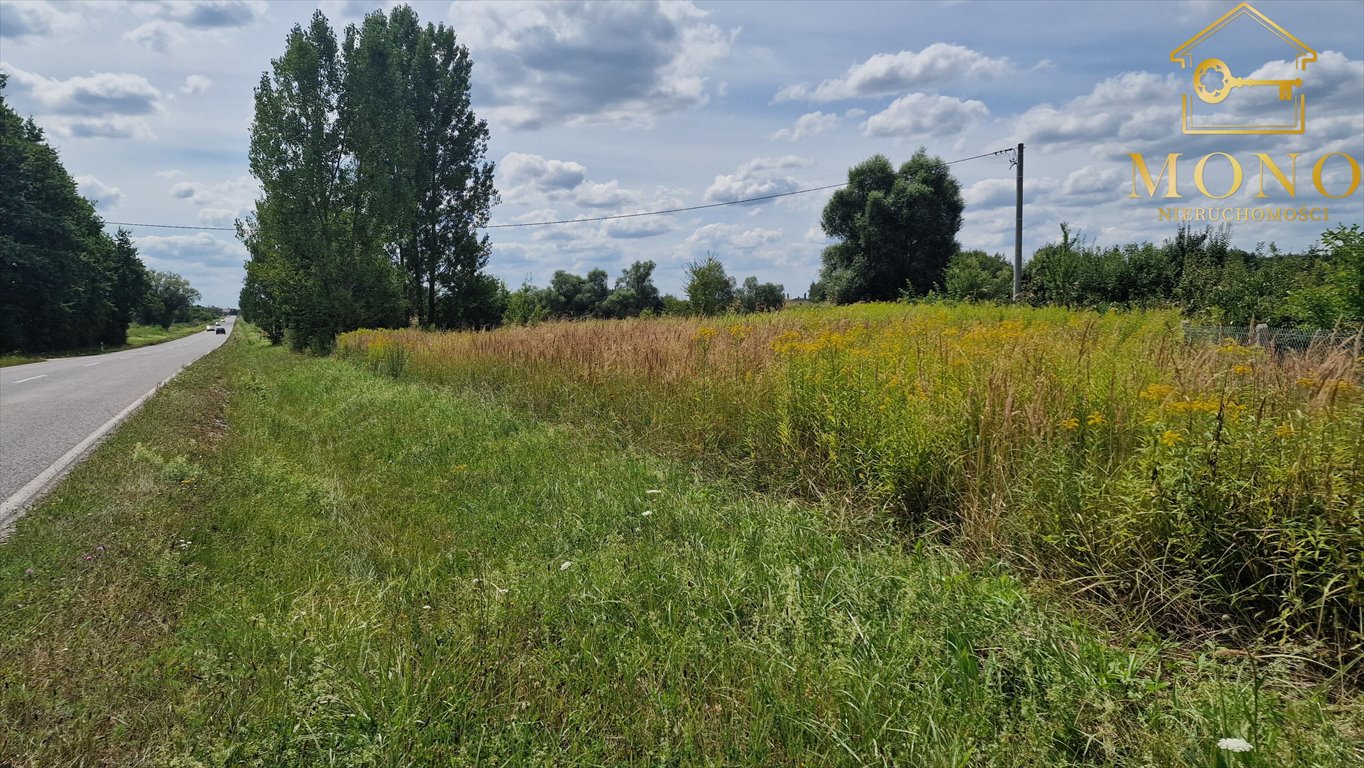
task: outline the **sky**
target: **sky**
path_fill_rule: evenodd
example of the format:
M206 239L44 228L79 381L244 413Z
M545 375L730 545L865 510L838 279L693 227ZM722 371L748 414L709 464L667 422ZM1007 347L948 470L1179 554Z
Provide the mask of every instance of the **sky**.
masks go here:
M597 217L753 198L845 182L849 168L879 152L898 165L920 148L949 161L1025 144L1024 256L1058 238L1064 221L1087 242L1102 246L1163 241L1177 225L1158 219L1161 206L1325 208L1329 222L1244 221L1231 225L1233 243L1250 248L1307 249L1327 227L1364 222L1364 185L1343 197L1352 183L1350 163L1337 154L1321 162L1322 197L1312 186L1313 167L1330 153L1342 153L1364 163L1364 2L1260 0L1254 7L1315 53L1315 61L1246 15L1197 42L1184 69L1170 54L1236 5L1232 2L411 2L423 22L450 24L474 59L472 97L476 114L488 121L501 203L493 209L492 225ZM320 8L338 29L392 2L214 0L213 2L0 2L0 68L10 75L4 97L18 112L34 117L105 221L224 228L251 211L259 189L248 171L254 86L282 51L288 30ZM686 263L714 252L740 281L751 274L801 296L816 277L827 240L818 222L831 190L686 213L573 224L492 229L489 270L514 288L528 280L542 286L557 270L610 272L612 280L632 261L652 259L663 291L680 292ZM130 227L146 264L182 274L202 292L205 303L236 306L247 254L231 231ZM1006 154L953 163L966 214L958 238L961 247L1013 256L1015 173ZM1280 101L1278 85L1232 87L1224 102L1191 100L1194 123L1252 125L1304 101L1305 132L1275 135L1184 135L1180 98L1191 93L1196 63L1218 59L1233 78L1299 80ZM1204 198L1194 186L1194 165L1210 153L1226 153L1244 167L1241 187L1223 200ZM1178 153L1176 201L1150 197L1133 175L1131 153L1143 153L1155 178L1168 153ZM1205 186L1215 196L1232 188L1232 162L1220 154L1204 164ZM1296 184L1292 198L1255 156L1264 153Z

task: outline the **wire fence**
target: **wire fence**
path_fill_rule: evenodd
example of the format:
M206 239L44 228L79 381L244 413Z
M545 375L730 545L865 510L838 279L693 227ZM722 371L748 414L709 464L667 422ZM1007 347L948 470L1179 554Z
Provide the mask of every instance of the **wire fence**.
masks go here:
M1183 327L1185 342L1196 344L1200 343L1219 344L1228 339L1249 346L1259 346L1271 351L1303 351L1315 346L1359 346L1361 329L1342 329L1326 331L1280 328L1274 328L1263 325L1253 327L1241 326L1195 326L1187 325Z

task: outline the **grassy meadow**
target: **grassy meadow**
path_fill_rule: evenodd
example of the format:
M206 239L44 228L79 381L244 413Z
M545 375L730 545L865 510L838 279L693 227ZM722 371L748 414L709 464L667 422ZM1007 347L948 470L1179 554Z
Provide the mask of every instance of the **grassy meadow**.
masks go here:
M1364 758L1364 703L1343 681L1315 675L1307 652L1251 652L1211 641L1181 643L1105 621L1005 565L906 531L918 522L864 503L903 492L898 485L857 490L857 441L841 442L826 476L742 444L744 409L813 418L797 401L768 400L776 385L827 387L828 360L851 354L861 320L822 330L820 314L766 319L745 331L694 323L547 325L480 336L352 336L348 354L384 370L286 353L243 323L227 342L169 384L30 514L0 548L0 766L228 766L824 765L1005 766L1349 766ZM538 415L507 401L536 391L553 410L593 415L682 454L719 453L750 468L786 467L762 494L744 477L723 478L687 458L622 443L619 430ZM542 347L544 375L460 388L421 379L467 365L494 376L493 349L581 333L579 347ZM1045 438L1096 441L1097 425L1049 426ZM650 333L662 353L687 349L691 369L628 343ZM1292 387L1306 409L1297 430L1323 430L1306 388ZM771 343L812 344L826 331L848 348L773 349ZM686 428L682 408L714 417L717 430ZM678 399L647 419L655 385ZM865 308L862 319L894 322L902 308ZM624 383L654 358L657 383ZM851 392L826 418L859 411ZM1194 412L1164 426L1192 435ZM592 357L592 338L614 344L615 354ZM1247 753L1218 748L1231 737L1254 745ZM773 434L773 447L805 438Z
M475 391L494 390L511 403L630 435L635 444L711 464L771 490L889 510L910 535L947 539L978 561L1003 560L1084 594L1177 638L1258 639L1284 645L1328 673L1354 674L1364 653L1364 398L1359 341L1276 355L1229 339L1220 346L1184 343L1177 314L1162 312L1103 313L986 306L866 305L849 308L815 308L748 317L560 323L482 333L358 332L342 337L338 354L380 372Z

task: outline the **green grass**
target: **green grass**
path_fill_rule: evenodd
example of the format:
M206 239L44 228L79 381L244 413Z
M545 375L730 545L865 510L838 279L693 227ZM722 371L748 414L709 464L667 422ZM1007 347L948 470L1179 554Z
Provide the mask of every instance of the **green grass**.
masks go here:
M16 353L8 355L0 355L0 368L21 365L43 361L50 358L34 355Z
M863 507L888 509L900 517L907 540L930 536L988 563L1003 560L1020 571L1057 583L1131 622L1183 639L1214 637L1227 644L1281 644L1364 681L1364 377L1357 340L1276 354L1228 340L1220 344L1186 343L1176 312L1096 312L993 305L867 304L848 307L820 306L755 316L562 322L484 332L354 331L338 339L338 356L376 372L472 392L496 392L499 401L570 423L608 429L653 452L682 457L757 487L792 495L856 499Z
M205 332L205 323L195 322L173 324L168 330L155 325L131 324L128 329L126 345L118 346L85 348L43 355L21 354L0 355L0 368L43 361L49 359L97 354L137 348L170 341L192 335L197 332Z
M128 342L124 348L136 348L165 342L192 335L196 333L206 333L205 329L206 323L196 321L187 323L178 323L173 325L168 329L164 329L159 326L135 324L131 325L128 330Z
M242 327L224 346L187 370L76 471L0 548L0 765L353 766L558 765L1013 765L1344 766L1363 760L1364 714L1355 695L1298 683L1292 662L1106 634L1001 569L969 569L938 548L911 549L884 521L845 510L752 495L738 486L695 475L689 464L633 453L563 425L546 423L471 395L374 375L342 362L288 355ZM1216 739L1235 735L1256 745L1242 756L1216 750Z

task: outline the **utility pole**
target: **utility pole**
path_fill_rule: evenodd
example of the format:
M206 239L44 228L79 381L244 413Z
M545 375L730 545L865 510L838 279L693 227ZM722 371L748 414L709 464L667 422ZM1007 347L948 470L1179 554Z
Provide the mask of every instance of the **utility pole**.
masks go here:
M1013 277L1013 300L1018 302L1022 287L1022 246L1023 214L1024 144L1020 142L1016 148L1016 212L1015 247Z

